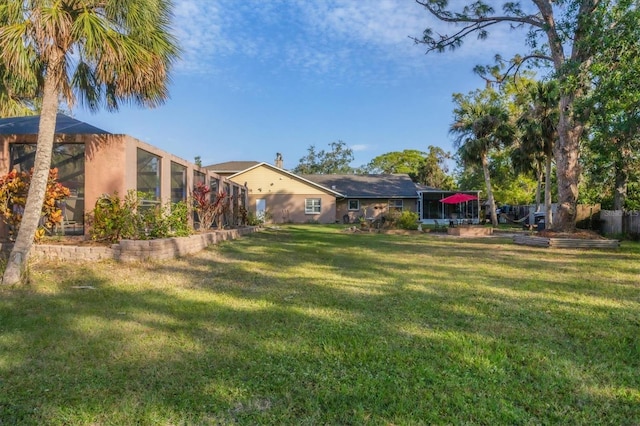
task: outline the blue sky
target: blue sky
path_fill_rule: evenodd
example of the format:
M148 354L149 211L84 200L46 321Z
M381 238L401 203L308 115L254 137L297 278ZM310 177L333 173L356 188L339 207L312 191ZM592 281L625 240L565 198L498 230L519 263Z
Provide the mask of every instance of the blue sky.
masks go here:
M452 117L452 93L465 93L483 86L483 81L471 71L476 64L490 64L494 55L522 51L522 35L503 28L493 30L488 41L471 40L455 52L425 54L425 47L414 44L408 36L419 36L427 26L450 32L412 0L175 0L174 30L184 53L172 72L171 97L162 107L146 110L135 106L121 108L118 113L101 112L93 114L77 106L72 112L76 118L111 132L127 134L191 161L199 155L205 165L234 160L274 161L277 151L283 154L285 168L294 168L312 144L317 150L328 149L331 142L342 140L355 152L352 166L357 167L384 153L409 149L427 150L430 144L454 152L448 130Z

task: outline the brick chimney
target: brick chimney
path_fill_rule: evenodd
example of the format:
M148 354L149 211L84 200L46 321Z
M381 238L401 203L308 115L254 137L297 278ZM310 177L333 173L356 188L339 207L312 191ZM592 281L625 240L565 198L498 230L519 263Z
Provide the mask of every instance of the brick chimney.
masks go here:
M281 153L277 153L276 156L275 162L275 166L281 169L283 168L283 158Z

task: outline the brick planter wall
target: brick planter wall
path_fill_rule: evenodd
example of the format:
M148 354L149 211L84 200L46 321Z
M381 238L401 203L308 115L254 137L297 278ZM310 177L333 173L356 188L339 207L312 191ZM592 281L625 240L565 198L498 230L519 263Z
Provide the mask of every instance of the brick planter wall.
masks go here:
M449 227L447 230L448 235L462 236L475 237L488 236L493 234L493 228L485 226L460 226L456 227Z
M109 259L125 262L131 262L169 259L199 252L208 246L223 241L232 240L256 231L258 227L247 227L236 229L214 231L190 236L151 240L124 240L110 246L84 246L35 244L32 249L31 256L35 259L42 259L72 261L93 261ZM11 244L3 244L0 249L8 254L11 249Z

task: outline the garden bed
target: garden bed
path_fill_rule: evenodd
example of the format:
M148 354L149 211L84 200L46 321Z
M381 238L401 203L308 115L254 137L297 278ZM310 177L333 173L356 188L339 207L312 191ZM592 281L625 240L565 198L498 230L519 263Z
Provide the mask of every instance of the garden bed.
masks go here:
M111 244L89 240L82 238L71 238L67 237L52 239L46 243L33 244L31 256L36 259L53 259L65 261L92 261L108 259L112 259L123 262L128 262L171 259L198 252L210 245L240 237L256 231L259 227L242 227L242 228L204 232L185 237L177 237L146 240L122 240L118 243ZM8 253L12 247L13 243L1 243L0 250Z
M589 249L593 248L608 249L615 249L620 247L620 241L618 240L606 239L601 237L599 238L571 237L563 235L553 236L545 236L542 234L541 236L525 235L518 235L513 238L514 244L541 247L564 248L576 248Z
M493 234L493 228L486 226L478 226L470 225L464 226L449 227L447 230L448 235L467 237L474 237L489 236Z

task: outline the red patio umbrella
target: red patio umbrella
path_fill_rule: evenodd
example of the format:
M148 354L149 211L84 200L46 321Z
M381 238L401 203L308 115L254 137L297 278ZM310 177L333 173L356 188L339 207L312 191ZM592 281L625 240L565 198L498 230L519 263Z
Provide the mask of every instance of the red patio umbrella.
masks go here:
M442 204L460 204L465 203L465 210L466 212L467 201L477 200L478 198L477 196L461 193L457 193L439 200ZM455 214L452 214L452 218L454 221L456 217Z
M466 194L461 193L457 193L439 200L441 202L445 204L457 204L473 200L477 200L478 198L477 196Z

